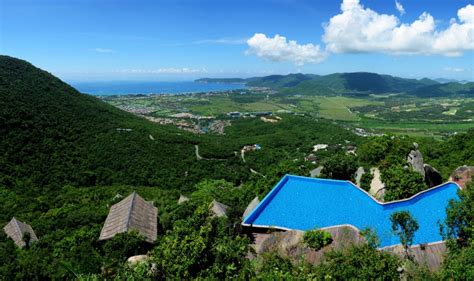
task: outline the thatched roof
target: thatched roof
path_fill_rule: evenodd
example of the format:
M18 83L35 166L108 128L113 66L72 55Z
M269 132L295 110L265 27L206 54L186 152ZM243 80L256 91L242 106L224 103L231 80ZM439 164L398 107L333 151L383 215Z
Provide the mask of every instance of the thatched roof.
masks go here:
M157 208L152 205L152 203L146 201L136 193L134 191L133 193L118 203L112 206L102 229L99 240L104 240L112 238L117 234L127 232L132 230L136 230L145 237L146 241L152 243L156 241L157 235Z
M229 207L215 200L213 200L211 204L211 210L214 216L219 217L223 217L227 216L227 210Z
M23 238L24 234L29 233L30 235L30 241L38 241L38 239L31 226L16 219L17 218L12 218L12 219L4 228L4 230L8 237L9 237L14 241L17 246L22 247L26 246L26 244L23 240Z

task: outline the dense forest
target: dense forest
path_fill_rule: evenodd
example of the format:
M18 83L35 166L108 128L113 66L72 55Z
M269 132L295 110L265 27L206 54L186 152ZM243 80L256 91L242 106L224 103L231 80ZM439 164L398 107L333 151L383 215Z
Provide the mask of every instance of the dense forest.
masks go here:
M465 164L474 164L474 130L442 140L401 136L384 136L362 137L353 133L353 128L327 120L284 114L278 123L266 123L257 118L235 120L223 136L211 135L195 135L171 126L161 126L115 108L94 97L82 94L50 74L18 59L0 56L0 225L6 225L13 216L32 225L40 240L20 250L4 233L0 231L0 277L7 280L79 279L83 280L122 279L240 279L400 279L398 268L407 261L378 250L375 242L328 253L323 264L316 266L304 262L296 263L275 253L248 260L250 239L240 224L244 209L256 195L261 199L284 174L306 175L320 164L324 165L323 177L353 180L356 167L379 167L384 177L390 178L389 191L392 200L407 197L427 188L420 175L405 167L406 157L416 141L427 162L438 169L445 181L454 169ZM471 279L474 275L473 245L474 213L474 187L460 192L461 201L450 203L443 232L449 243L448 257L439 272L433 273L415 265L408 272L408 278ZM143 242L138 233L126 233L105 241L97 241L110 206L134 191L158 207L158 241L153 245ZM213 217L208 210L213 199L230 206L226 217ZM127 266L126 258L138 254L149 254L150 260L135 267ZM315 152L318 164L304 160L316 144L328 144L328 149ZM241 159L240 150L244 145L259 144L262 149L248 153ZM357 156L345 153L349 145L358 147ZM182 193L191 199L185 204L177 204ZM196 158L196 146L202 158Z

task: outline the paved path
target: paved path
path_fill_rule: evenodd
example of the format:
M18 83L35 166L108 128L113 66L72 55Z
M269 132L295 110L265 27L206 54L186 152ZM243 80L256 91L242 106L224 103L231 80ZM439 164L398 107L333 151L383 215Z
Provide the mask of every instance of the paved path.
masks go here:
M197 145L195 145L195 153L197 160L201 160L204 158L200 156L199 151L199 146Z

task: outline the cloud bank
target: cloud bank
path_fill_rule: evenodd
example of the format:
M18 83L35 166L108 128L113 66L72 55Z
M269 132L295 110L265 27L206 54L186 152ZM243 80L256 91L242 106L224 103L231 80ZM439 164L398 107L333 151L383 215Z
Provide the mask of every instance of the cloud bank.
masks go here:
M306 44L302 45L292 40L288 40L284 37L277 34L272 38L260 33L256 33L253 37L247 40L248 47L247 54L252 54L269 61L287 61L292 62L297 65L302 65L308 63L318 63L322 61L326 58L326 53L320 50L320 45Z
M427 55L460 56L465 52L474 50L474 5L469 4L457 11L457 18L452 18L447 28L443 29L437 28L435 19L427 12L422 13L417 20L410 23L402 23L396 15L382 14L365 7L357 0L343 0L341 7L341 13L334 16L323 26L324 30L322 40L325 44L325 51L318 45L309 44L301 45L280 35L276 35L272 38L260 33L256 34L247 41L248 47L247 54L253 54L266 60L277 61L288 61L298 65L321 62L331 53L382 53L392 55ZM396 7L400 14L406 13L404 7L396 0Z

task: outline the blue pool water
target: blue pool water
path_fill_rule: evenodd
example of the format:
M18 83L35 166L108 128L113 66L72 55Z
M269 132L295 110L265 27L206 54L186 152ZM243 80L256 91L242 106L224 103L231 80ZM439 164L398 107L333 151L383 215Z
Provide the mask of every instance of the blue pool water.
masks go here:
M407 201L380 204L367 194L350 183L345 181L318 179L287 175L282 179L243 222L246 225L278 227L301 230L307 230L345 224L349 224L361 229L369 227L375 230L380 240L382 247L399 244L399 239L391 232L390 214L396 211L408 210L419 224L419 230L415 233L414 244L427 243L441 241L438 222L444 222L446 208L450 199L458 199L458 186L453 183L447 183L418 195Z

